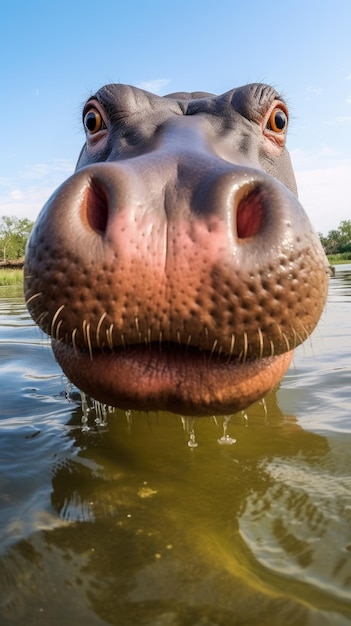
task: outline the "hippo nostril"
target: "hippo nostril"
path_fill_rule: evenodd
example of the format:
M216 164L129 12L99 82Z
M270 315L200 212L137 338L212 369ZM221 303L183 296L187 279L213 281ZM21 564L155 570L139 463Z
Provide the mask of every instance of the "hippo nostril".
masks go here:
M253 237L261 231L265 220L265 216L266 194L264 188L260 185L248 185L239 191L239 199L237 200L236 215L237 234L239 239L243 239Z
M105 190L101 186L96 180L92 179L85 190L82 205L82 217L94 231L102 234L106 232L108 217L108 201Z

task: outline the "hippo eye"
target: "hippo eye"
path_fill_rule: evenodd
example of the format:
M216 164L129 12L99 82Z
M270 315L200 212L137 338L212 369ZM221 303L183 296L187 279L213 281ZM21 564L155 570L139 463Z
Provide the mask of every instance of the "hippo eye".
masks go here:
M288 122L288 118L286 112L278 107L274 108L270 114L267 124L267 129L281 134L286 130Z
M95 134L106 127L101 115L96 109L91 109L85 114L83 122L87 133L91 135Z

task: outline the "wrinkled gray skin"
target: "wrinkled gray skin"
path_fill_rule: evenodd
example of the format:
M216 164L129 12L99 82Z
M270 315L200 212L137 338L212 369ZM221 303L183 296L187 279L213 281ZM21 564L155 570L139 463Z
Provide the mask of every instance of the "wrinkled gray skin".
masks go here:
M262 397L277 384L290 363L294 348L308 337L319 320L326 299L329 273L327 261L317 236L297 199L295 180L285 143L288 111L280 96L269 86L254 83L217 96L205 93L178 93L162 97L125 85L106 85L87 101L82 115L87 137L75 173L54 194L42 210L27 246L25 269L25 294L29 311L41 328L52 337L53 352L70 380L100 402L122 407L150 410L164 409L191 415L234 412Z

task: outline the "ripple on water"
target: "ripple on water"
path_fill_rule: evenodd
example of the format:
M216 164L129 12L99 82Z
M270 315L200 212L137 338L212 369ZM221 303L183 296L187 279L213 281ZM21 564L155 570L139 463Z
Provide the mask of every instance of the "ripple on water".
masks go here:
M19 296L0 299L0 622L5 624L72 623L79 620L91 624L121 623L219 626L246 621L252 625L345 625L351 623L351 460L350 451L351 361L351 280L338 271L332 282L326 313L310 341L296 351L294 362L276 394L268 395L266 405L256 404L242 415L228 416L228 420L186 420L166 414L147 415L118 411L111 416L102 414L96 424L96 408L87 415L87 430L82 432L82 411L78 394L66 394L65 383L47 340L32 324Z
M345 442L336 437L330 444L328 453L318 465L307 464L302 459L298 462L276 457L274 461L262 463L262 471L265 477L266 487L264 492L254 493L247 499L245 509L239 519L240 534L259 563L276 574L296 582L309 585L311 597L315 596L318 604L323 604L323 597L337 598L350 608L351 560L351 463L349 456L350 441Z

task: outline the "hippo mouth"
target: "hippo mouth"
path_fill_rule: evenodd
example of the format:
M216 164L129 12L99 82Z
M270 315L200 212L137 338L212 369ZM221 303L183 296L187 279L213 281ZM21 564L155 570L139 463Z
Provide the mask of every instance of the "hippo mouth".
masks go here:
M233 357L224 356L188 346L173 344L167 345L167 349L155 343L114 348L113 351L89 350L52 339L53 351L61 367L70 380L80 389L95 399L109 405L127 409L152 410L166 410L187 415L198 415L225 414L243 409L253 402L261 398L278 384L291 362L293 351L270 357L243 360Z

